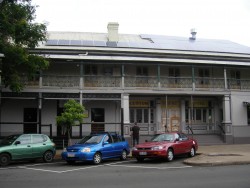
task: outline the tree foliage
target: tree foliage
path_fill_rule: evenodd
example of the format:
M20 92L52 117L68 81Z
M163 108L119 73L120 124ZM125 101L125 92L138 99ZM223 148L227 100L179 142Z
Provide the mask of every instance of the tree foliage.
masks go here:
M43 57L36 54L31 54L30 50L35 48L39 43L41 41L46 41L46 25L42 24L34 23L35 18L36 6L32 5L30 0L3 0L0 4L0 53L3 53L5 57L3 58L1 67L2 71L2 76L1 74L3 85L6 87L10 87L11 90L15 92L20 92L23 88L23 83L21 80L22 77L26 77L30 79L40 71L45 69L49 67L49 62Z
M72 99L69 99L64 105L64 110L62 114L56 118L57 124L57 126L61 126L62 130L62 133L65 134L67 133L69 141L69 145L70 143L70 133L72 129L72 126L76 126L83 122L83 118L85 117L84 113L85 109L86 108L79 103Z

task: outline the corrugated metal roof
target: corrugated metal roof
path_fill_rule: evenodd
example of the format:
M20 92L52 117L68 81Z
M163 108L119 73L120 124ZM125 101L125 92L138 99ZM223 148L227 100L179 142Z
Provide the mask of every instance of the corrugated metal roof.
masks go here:
M119 40L116 44L108 42L107 33L95 33L73 32L49 32L48 36L48 40L45 45L48 46L88 46L101 47L124 48L128 48L151 49L176 50L191 51L214 52L231 53L250 54L250 47L242 45L226 40L204 39L198 38L197 36L195 40L185 37L180 37L170 36L156 35L140 34L142 35L123 34L119 34Z

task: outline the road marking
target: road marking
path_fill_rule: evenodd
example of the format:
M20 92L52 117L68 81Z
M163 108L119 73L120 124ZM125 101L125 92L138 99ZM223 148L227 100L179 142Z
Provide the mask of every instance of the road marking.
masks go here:
M25 166L19 166L19 168L24 169L33 170L37 171L50 172L57 173L61 173L61 171L45 170L45 169L34 168L30 168Z
M109 166L116 166L130 168L135 168L150 169L157 169L161 170L170 169L179 169L190 168L193 166L188 166L174 167L157 167L143 166L137 166L123 165L109 164L106 165Z
M117 166L122 167L133 168L137 168L152 169L157 169L161 170L170 169L179 169L190 168L193 166L189 166L185 165L187 166L173 167L155 167L145 166L141 166L135 165L137 166L133 165L117 165L121 163L130 162L128 161L122 161L124 162L119 162L107 164L105 165L110 166Z
M56 164L63 163L67 164L64 162L56 162L52 163L41 163L26 165L22 165L25 167L39 166L44 165L51 165ZM23 166L18 166L21 167Z
M1 166L0 170L15 169L19 168L17 167L8 167L2 168Z
M105 166L106 165L99 165L95 166L90 166L82 168L73 169L71 170L61 171L61 173L70 172L82 170L94 168Z
M99 167L103 166L105 165L91 166L80 168L79 168L68 170L61 171L49 170L37 168L32 168L29 166L39 166L39 164L35 165L25 166L18 166L18 168L31 170L42 171L46 172L59 173L63 173L76 171L88 169ZM62 163L61 161L60 163Z
M131 165L124 165L124 163L127 163L132 161L130 160L126 161L123 161L106 164L105 163L101 165L95 165L79 168L72 169L68 170L56 171L58 170L49 170L40 168L36 168L37 166L53 164L65 163L65 162L47 163L31 164L33 165L19 166L15 167L1 168L0 169L18 169L16 168L23 169L32 170L45 172L58 173L64 173L77 171L89 169L106 166L113 167L118 167L133 168L150 169L164 170L169 169L181 169L190 168L193 166L183 166L177 167L179 166L171 167L161 167L149 166Z

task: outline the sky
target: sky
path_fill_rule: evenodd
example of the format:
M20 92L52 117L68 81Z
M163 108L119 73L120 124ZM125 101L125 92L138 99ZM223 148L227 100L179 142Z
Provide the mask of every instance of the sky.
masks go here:
M32 0L32 5L39 5L36 9L36 22L43 23L48 23L47 27L48 31L65 31L84 32L107 33L107 24L110 22L119 22L119 33L124 34L149 34L173 36L190 37L190 31L193 27L197 32L197 38L216 39L229 40L250 47L250 0Z

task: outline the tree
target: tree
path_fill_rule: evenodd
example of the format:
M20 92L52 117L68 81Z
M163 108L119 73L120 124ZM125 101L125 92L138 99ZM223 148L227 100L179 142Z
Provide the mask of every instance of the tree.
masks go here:
M76 126L82 123L85 116L84 113L85 109L86 108L74 100L73 99L69 99L64 105L64 111L59 117L58 115L56 119L57 123L57 126L61 126L62 134L67 134L68 136L68 145L71 145L71 140L70 135L72 128L72 126Z
M40 41L46 41L46 31L47 29L45 24L34 23L35 17L36 6L31 5L31 0L3 0L0 4L0 53L3 53L5 57L2 60L2 64L0 67L2 71L2 83L4 87L9 87L12 91L16 92L20 92L24 86L21 78L25 76L29 79L33 79L39 72L49 67L49 62L43 57L37 54L31 54L30 50L36 47Z

